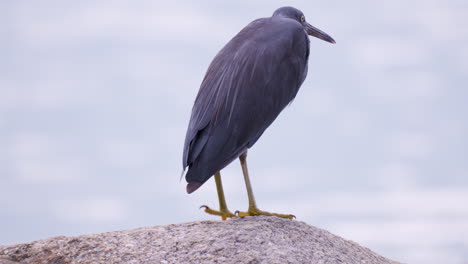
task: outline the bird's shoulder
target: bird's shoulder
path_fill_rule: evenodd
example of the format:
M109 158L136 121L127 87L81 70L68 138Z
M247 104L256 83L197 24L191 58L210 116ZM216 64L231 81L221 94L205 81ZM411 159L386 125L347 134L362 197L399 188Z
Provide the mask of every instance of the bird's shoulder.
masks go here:
M281 57L285 55L289 52L300 52L293 49L299 43L307 43L308 38L301 24L294 20L286 18L269 17L267 18L261 18L253 21L246 26L226 44L217 57L214 61L217 63L220 58L224 59L231 63L234 56L243 55L248 59L253 61L258 59L260 54L277 57Z
M268 17L266 18L261 18L253 21L247 25L244 29L239 32L239 35L247 35L252 38L257 39L255 38L261 39L264 37L275 37L269 40L280 40L288 37L290 38L296 35L306 35L303 26L299 22L292 19L281 17Z

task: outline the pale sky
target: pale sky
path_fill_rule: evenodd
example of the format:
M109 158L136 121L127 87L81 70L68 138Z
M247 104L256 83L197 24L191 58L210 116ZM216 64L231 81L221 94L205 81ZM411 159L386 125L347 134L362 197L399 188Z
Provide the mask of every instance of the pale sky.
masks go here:
M286 109L249 152L249 166L256 199L261 209L295 214L298 219L359 243L387 257L406 263L468 263L468 140L467 99L468 93L468 2L460 0L364 1L163 1L47 1L1 1L0 7L0 245L12 244L61 235L75 235L202 220L218 220L197 209L201 205L217 206L216 190L211 180L191 196L185 193L185 181L180 181L182 147L192 104L209 63L223 45L252 20L271 15L277 7L288 5L301 9L310 23L328 33L338 42L334 45L312 38L308 77L291 106ZM240 167L237 161L222 171L228 205L232 211L247 209L247 197Z

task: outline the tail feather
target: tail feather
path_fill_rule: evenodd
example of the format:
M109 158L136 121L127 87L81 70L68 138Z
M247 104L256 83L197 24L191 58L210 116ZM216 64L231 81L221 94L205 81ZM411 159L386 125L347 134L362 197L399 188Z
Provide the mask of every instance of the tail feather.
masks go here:
M186 189L188 194L189 194L195 191L203 185L203 183L197 182L191 182L193 183L188 183Z

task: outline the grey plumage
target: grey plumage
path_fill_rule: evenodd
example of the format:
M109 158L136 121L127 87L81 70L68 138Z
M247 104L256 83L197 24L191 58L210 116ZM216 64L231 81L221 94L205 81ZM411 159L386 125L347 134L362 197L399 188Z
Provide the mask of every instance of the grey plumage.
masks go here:
M308 23L303 20L303 12L291 7L285 7L277 10L271 17L258 19L252 22L239 32L215 57L209 67L201 85L193 107L184 145L183 158L183 168L189 167L186 174L187 186L187 192L191 193L197 189L214 174L222 169L253 145L284 108L294 99L307 74L307 68L309 53ZM328 35L319 30L317 34L325 34L319 37L328 41L334 42Z

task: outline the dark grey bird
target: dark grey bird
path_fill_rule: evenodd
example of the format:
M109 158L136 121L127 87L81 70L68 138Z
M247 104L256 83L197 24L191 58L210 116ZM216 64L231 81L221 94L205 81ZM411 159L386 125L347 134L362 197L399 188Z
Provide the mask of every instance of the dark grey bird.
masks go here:
M251 186L246 163L247 150L252 147L285 107L294 99L307 74L309 53L309 35L316 37L331 43L336 43L329 35L309 24L300 10L292 7L283 7L276 10L271 17L257 19L246 26L231 40L224 47L214 58L205 75L194 103L185 140L183 155L183 171L188 167L185 177L188 183L187 192L192 193L205 183L211 176L215 176L220 208L215 210L203 205L207 213L221 216L224 221L227 217L257 215L273 215L292 219L293 215L272 213L262 211L257 208ZM226 204L221 181L220 171L237 158L240 159L249 198L249 207L247 212L238 212L236 215L229 211Z

